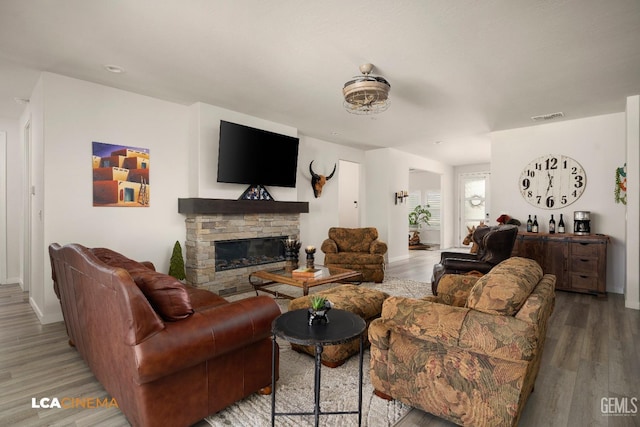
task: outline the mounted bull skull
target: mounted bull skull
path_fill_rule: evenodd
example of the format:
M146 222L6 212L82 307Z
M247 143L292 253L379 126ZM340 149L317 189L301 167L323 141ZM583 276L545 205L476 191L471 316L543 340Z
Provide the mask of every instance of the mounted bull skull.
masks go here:
M334 168L330 175L326 176L317 174L313 171L312 166L313 161L311 161L309 168L310 173L312 178L311 179L311 183L313 190L315 198L321 197L322 189L326 182L332 178L336 170L337 164L334 164Z

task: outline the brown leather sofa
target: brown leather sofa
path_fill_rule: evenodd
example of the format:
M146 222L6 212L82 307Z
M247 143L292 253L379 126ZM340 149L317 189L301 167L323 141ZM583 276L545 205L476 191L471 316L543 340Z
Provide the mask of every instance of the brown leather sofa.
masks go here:
M352 279L380 283L384 280L384 255L387 251L387 244L378 239L378 231L375 227L353 228L331 227L328 232L328 239L323 241L321 249L325 254L324 264L328 267L335 267L358 271L362 273L362 278Z
M481 227L476 229L473 234L472 239L478 246L478 250L476 254L456 252L442 252L440 262L433 267L432 284L432 291L434 295L438 295L438 284L441 277L446 274L468 274L472 272L478 275L486 274L496 265L510 257L513 249L518 232L518 226L509 224L489 227Z
M60 300L65 323L70 340L105 389L116 401L129 422L135 426L188 426L257 391L270 393L271 377L271 323L281 312L271 297L258 296L231 303L213 293L183 284L169 276L155 271L152 264L133 261L116 252L103 248L89 249L78 244L70 244L63 247L55 243L49 246L55 292Z

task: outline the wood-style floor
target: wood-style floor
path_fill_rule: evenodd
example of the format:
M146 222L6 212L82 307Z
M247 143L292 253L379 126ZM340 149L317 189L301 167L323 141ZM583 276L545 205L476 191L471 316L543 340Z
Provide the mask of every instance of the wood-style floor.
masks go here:
M624 308L623 296L613 294L605 301L591 296L558 292L555 311L552 316L542 363L535 389L528 402L519 426L640 426L640 413L633 416L606 416L601 413L602 398L640 398L640 312ZM41 325L28 303L26 294L16 285L0 285L0 426L128 426L127 421L117 408L77 409L56 409L32 408L32 400L46 397L103 398L108 396L73 348L69 347L63 323ZM429 281L433 264L439 260L438 251L411 251L410 259L389 264L386 275L421 281ZM452 426L452 424L415 409L396 426ZM201 421L197 427L209 425Z

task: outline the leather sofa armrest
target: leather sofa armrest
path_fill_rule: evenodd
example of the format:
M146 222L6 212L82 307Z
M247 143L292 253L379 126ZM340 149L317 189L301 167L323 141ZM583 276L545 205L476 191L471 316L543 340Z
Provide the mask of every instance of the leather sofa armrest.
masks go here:
M442 262L443 261L450 258L462 259L471 260L477 260L477 254L473 254L464 252L442 252L440 261Z
M432 302L401 297L390 297L384 303L381 317L391 330L415 339L441 343L446 346L502 359L515 361L532 360L537 350L538 339L534 325L509 316L492 315L461 307L456 307Z
M381 254L383 255L387 253L388 247L386 243L380 240L375 240L371 243L370 248L370 253L373 254Z
M186 319L175 322L166 322L164 330L157 333L135 347L138 383L146 383L195 365L218 356L271 336L271 325L273 320L282 313L272 297L258 296L201 310Z
M321 251L326 254L329 253L338 253L338 249L337 245L335 241L331 239L325 239L322 244L321 247Z
M482 261L456 258L449 258L442 261L441 263L444 267L446 271L478 271L484 274L488 273L495 265Z
M154 271L156 271L155 267L153 263L149 261L142 261L141 264L150 269Z

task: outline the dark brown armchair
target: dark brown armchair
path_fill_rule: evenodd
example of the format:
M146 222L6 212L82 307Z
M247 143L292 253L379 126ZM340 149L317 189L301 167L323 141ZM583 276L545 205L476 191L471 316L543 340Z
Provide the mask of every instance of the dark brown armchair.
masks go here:
M486 274L496 265L502 261L510 257L513 249L518 232L518 227L514 225L501 225L497 226L476 228L471 239L478 244L478 250L475 254L455 252L442 252L440 263L436 264L433 269L432 284L433 295L437 295L437 289L440 278L445 274L467 274L471 272L477 272L480 274Z

